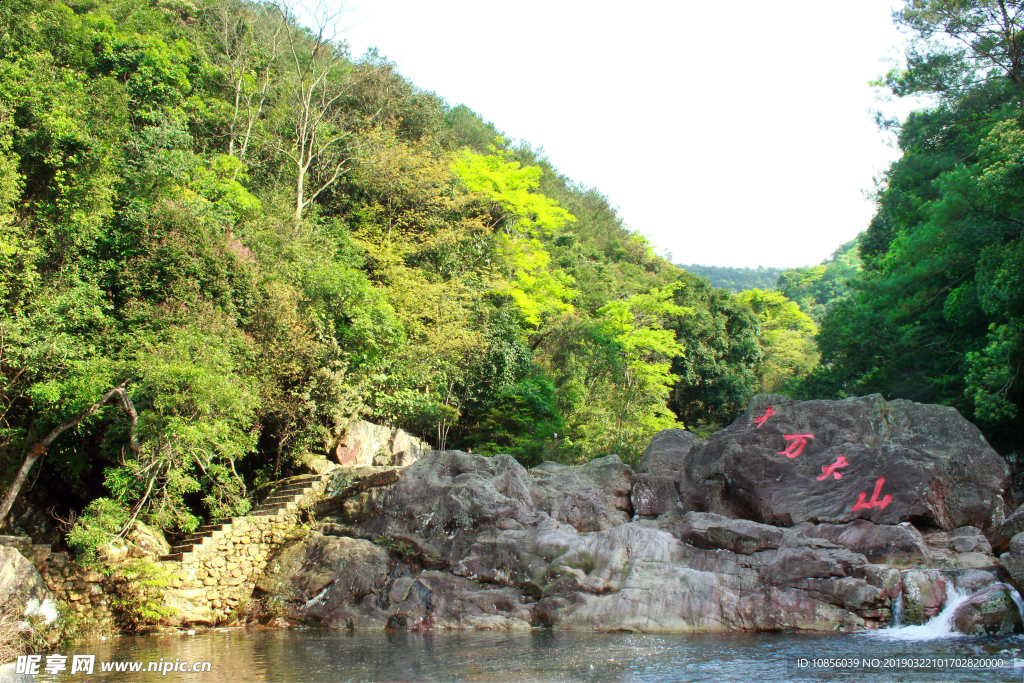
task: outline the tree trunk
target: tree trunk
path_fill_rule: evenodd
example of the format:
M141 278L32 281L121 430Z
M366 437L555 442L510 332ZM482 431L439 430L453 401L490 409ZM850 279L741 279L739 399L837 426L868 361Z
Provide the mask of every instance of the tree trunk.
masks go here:
M3 522L11 508L32 467L46 452L46 446L41 442L31 446L19 471L0 506L0 526L2 526Z
M294 218L297 226L301 225L303 205L304 181L304 172L299 163L296 192L296 205Z
M118 396L131 419L130 444L131 451L138 453L140 449L135 432L137 420L137 413L125 389L126 382L109 390L100 399L79 415L60 424L52 430L41 440L29 448L24 461L13 483L6 493L3 501L0 505L0 528L4 522L33 466L39 459L43 457L54 440L66 430L79 424L85 419L95 413L114 396Z

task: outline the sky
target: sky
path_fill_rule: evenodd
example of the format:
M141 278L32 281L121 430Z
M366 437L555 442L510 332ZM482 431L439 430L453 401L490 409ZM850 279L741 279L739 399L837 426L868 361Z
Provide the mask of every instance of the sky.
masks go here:
M891 23L891 0L860 0L844 3L803 0L711 2L621 2L560 0L501 2L477 0L349 0L345 37L356 57L374 46L419 87L436 93L452 105L465 104L508 136L541 149L561 174L605 194L630 228L647 236L660 254L670 252L673 262L725 266L797 266L818 263L867 226L874 210L869 197L875 178L899 155L888 136L877 130L870 109L905 115L912 104L884 102L868 83L893 67L905 38Z

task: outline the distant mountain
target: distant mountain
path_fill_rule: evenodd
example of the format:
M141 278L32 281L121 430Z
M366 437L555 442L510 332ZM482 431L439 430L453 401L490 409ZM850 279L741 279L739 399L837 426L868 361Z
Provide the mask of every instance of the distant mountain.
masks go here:
M738 293L752 289L759 289L768 290L775 289L778 277L786 268L768 268L760 266L756 268L721 267L692 264L688 265L676 264L681 268L691 273L708 279L714 287L727 289L733 293Z

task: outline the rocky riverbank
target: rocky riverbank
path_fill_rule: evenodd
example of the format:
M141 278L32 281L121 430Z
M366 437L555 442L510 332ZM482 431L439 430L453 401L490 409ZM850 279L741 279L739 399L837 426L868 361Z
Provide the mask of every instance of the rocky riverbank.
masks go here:
M300 506L232 525L234 537L208 540L166 562L189 582L166 592L182 623L241 623L244 603L258 600L286 619L338 628L406 630L551 627L585 631L692 632L794 629L813 631L872 629L892 624L895 609L908 623L921 623L941 611L951 590L971 597L956 610L955 627L967 633L1005 633L1022 627L1013 589L1024 577L1024 512L1013 511L1007 462L990 448L978 430L953 409L869 396L841 401L798 402L763 394L731 425L702 442L685 430L668 430L655 436L635 471L613 454L575 467L548 462L529 471L508 455L486 457L455 451L433 452L390 436L371 449L352 442L334 456L349 464L316 462L323 484L305 492Z
M759 396L733 425L702 442L686 431L670 430L656 435L635 472L612 455L572 468L549 462L529 471L508 456L480 457L455 451L432 453L385 479L374 468L337 471L348 486L318 500L319 531L282 549L258 584L257 592L280 600L294 619L350 628L523 628L539 625L568 629L664 632L799 629L816 631L874 628L890 624L895 602L907 620L920 622L935 615L946 601L947 589L985 593L977 602L989 616L999 603L1002 617L960 618L963 630L989 632L1017 628L1020 619L1009 593L997 585L1015 554L998 561L992 550L1007 545L1002 535L1008 504L1009 467L973 426L952 409L870 397L798 403L778 396Z

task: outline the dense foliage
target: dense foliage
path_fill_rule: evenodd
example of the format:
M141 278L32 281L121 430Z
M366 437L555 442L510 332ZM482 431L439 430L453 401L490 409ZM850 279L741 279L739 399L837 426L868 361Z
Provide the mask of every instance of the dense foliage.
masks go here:
M328 451L356 418L394 424L424 436L438 447L470 447L480 453L510 452L529 465L551 457L572 463L613 452L633 460L659 428L728 420L765 379L756 373L764 351L758 312L657 256L644 238L626 228L604 196L561 177L546 159L526 145L511 145L467 107L452 107L408 82L375 52L354 60L329 30L333 16L310 14L314 29L302 28L285 7L246 1L12 0L0 5L0 472L8 483L30 453L40 457L28 479L58 515L88 508L73 539L84 546L138 517L166 529L192 530L202 519L245 512L254 486L290 472L302 453ZM121 401L96 402L123 385Z
M901 126L893 123L903 155L886 173L878 197L878 211L859 244L865 272L854 280L855 293L837 304L824 317L819 341L824 365L804 383L805 395L838 396L871 392L954 406L982 427L988 436L1008 454L1021 448L1024 394L1024 198L1024 65L1020 52L1024 30L1024 2L911 0L895 17L916 38L903 67L892 71L880 82L898 96L923 94L934 98L934 107L913 113Z
M800 380L807 376L817 364L819 359L815 338L818 330L813 320L795 303L778 291L754 289L742 293L737 297L740 302L749 306L757 317L760 324L758 339L762 353L762 358L755 368L761 391L770 393L787 392Z
M725 289L735 294L752 289L774 289L780 274L786 269L760 266L756 268L742 267L724 267L693 264L685 265L680 264L679 267L693 274L708 279L714 287Z
M827 259L818 265L788 269L779 274L776 287L784 296L798 304L800 308L816 322L820 323L824 316L835 304L849 296L852 291L850 281L862 271L859 252L858 237L842 245Z

